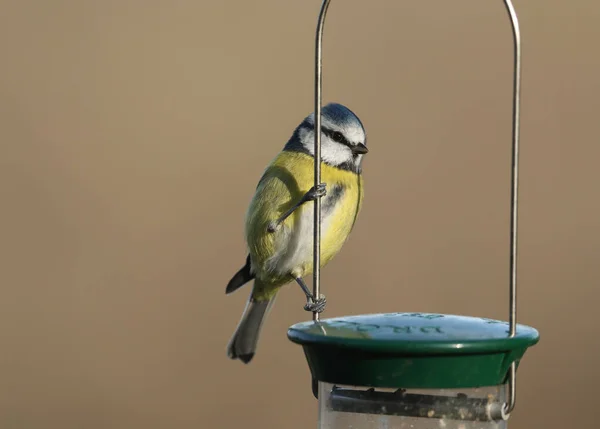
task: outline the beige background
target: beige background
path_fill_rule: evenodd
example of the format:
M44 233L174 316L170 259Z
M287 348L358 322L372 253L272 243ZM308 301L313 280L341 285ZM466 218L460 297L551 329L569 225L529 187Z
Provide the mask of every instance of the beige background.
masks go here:
M1 194L0 429L315 428L317 408L309 387L309 374L301 349L286 339L286 328L311 316L302 310L303 294L294 286L282 292L266 326L256 358L249 366L226 359L225 347L243 309L249 288L227 297L223 288L244 260L243 214L262 170L313 106L313 34L320 1L235 2L111 0L0 1L0 190ZM512 41L502 1L352 1L333 1L325 35L324 102L336 100L356 111L367 127L371 151L365 162L366 202L350 242L323 272L323 285L330 302L325 316L392 311L433 311L506 319L507 305ZM519 374L518 407L510 422L510 428L593 428L599 378L596 315L599 282L600 204L598 196L600 3L595 1L517 0L524 42L522 124L519 321L539 328L543 341L526 355Z

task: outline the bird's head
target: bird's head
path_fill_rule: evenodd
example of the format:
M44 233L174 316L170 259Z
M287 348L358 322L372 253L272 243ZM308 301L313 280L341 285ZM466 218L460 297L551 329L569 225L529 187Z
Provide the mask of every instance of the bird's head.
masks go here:
M338 103L330 103L322 108L321 133L321 160L327 164L360 173L363 155L368 152L366 144L366 132L360 119L348 108ZM286 149L297 150L314 156L314 113L310 113L296 129L292 137L286 146Z

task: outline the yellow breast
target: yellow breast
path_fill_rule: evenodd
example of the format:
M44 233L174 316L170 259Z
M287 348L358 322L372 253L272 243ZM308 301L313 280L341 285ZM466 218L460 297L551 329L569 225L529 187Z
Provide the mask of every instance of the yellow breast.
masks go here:
M267 169L257 188L246 217L246 238L250 254L257 271L257 276L272 284L283 284L291 280L289 273L281 272L282 268L287 268L286 262L295 270L294 275L303 276L312 273L312 214L314 210L314 202L305 203L298 209L282 224L282 228L274 233L267 233L267 226L302 198L314 185L314 158L306 154L283 151L278 155ZM321 248L321 266L327 264L340 250L351 231L361 207L363 198L363 180L361 175L321 163L322 182L327 184L328 195L322 198L322 210L323 214ZM327 200L336 192L335 204L331 204L334 198ZM293 234L298 235L300 226L304 225L299 238ZM306 220L310 221L310 228L306 227Z

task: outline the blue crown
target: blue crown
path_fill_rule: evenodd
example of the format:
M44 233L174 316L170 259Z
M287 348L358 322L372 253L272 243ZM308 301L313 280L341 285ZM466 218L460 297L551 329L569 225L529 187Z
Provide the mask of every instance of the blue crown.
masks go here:
M364 129L363 124L354 112L349 109L343 105L338 103L330 103L322 107L322 113L323 117L328 119L333 122L342 126L353 126L351 125L359 126Z

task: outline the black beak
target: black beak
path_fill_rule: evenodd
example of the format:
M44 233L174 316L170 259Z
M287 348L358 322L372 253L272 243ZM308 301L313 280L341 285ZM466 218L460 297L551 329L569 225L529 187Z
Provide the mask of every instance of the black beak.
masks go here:
M360 143L352 147L352 152L356 155L360 154L364 154L368 153L368 149L367 146L362 143Z

